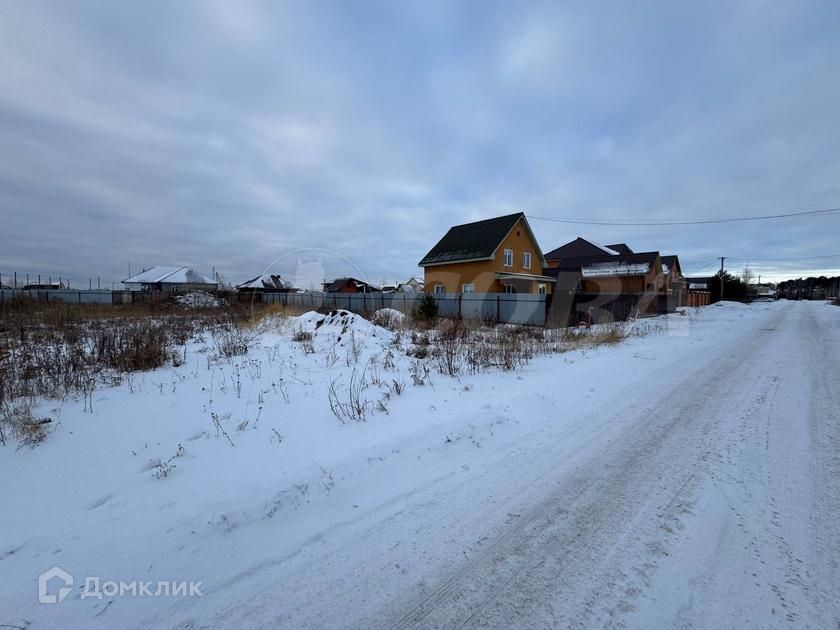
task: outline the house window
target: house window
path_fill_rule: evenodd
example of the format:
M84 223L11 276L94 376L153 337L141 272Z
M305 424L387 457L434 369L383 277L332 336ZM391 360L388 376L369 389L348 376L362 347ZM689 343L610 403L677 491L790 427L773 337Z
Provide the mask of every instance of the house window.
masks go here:
M529 252L524 252L523 255L523 268L526 269L530 269L531 267L531 253Z
M545 295L547 291L546 288L546 284L542 283L541 283L539 284L538 285L538 294L543 295Z
M462 293L474 293L475 291L475 287L474 283L471 283L467 284L463 284L462 287Z
M504 293L509 294L515 293L514 287L511 285L504 285Z
M513 267L513 249L504 249L504 267Z
M445 286L441 284L438 284L433 287L434 294L444 294L445 292Z

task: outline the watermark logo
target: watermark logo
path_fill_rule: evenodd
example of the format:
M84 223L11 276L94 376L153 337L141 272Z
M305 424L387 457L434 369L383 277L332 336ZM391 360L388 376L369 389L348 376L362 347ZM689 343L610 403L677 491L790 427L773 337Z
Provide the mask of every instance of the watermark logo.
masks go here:
M84 582L84 586L80 592L80 599L93 598L97 599L118 597L203 597L202 582L188 581L102 581L96 576L86 576ZM54 567L38 576L38 601L43 604L56 604L62 601L71 593L75 580L71 574L59 567ZM56 593L54 588L60 583Z
M59 567L53 567L40 575L38 579L38 598L40 603L45 604L56 604L64 600L71 591L74 583L73 576ZM64 584L58 588L57 594L51 594L50 582L60 582Z

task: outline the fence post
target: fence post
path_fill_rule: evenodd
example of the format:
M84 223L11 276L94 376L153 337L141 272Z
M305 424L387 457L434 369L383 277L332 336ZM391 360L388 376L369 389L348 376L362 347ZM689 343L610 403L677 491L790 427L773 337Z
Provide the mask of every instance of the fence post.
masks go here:
M459 292L458 297L458 318L462 320L462 300L463 294Z
M500 323L500 297L497 293L496 298L496 323Z

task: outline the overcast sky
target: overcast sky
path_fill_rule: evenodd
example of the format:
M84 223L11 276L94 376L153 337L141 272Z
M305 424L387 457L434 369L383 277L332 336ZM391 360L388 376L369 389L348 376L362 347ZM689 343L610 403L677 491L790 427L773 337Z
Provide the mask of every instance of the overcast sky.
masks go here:
M451 225L521 210L533 216L665 220L756 215L840 206L840 2L760 2L403 2L101 2L0 0L0 270L4 280L13 272L70 277L78 287L99 275L109 284L144 266L189 264L208 274L214 268L235 283L269 268L293 276L305 268L329 276L360 275L375 283L419 274L417 263ZM602 243L625 241L634 249L678 253L688 274L712 270L717 256L729 256L734 271L749 263L765 277L840 270L840 258L783 263L760 260L840 254L840 214L800 219L694 227L594 227L531 221L544 252L580 235Z

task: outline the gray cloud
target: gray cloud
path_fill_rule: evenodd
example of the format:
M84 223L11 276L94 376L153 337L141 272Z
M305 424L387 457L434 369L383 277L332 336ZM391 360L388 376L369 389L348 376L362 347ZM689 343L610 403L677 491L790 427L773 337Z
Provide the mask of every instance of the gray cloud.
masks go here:
M192 264L208 273L213 266L234 282L256 274L277 259L281 272L320 255L327 275L362 273L374 282L417 274L416 263L451 224L521 209L536 216L672 219L735 216L840 206L840 127L837 123L840 9L832 3L745 3L691 7L674 3L509 5L268 3L185 2L20 4L0 6L0 209L0 273L25 272L70 276L81 285L91 276L119 282L129 265ZM689 271L723 254L773 277L840 267L840 259L782 263L757 260L837 253L838 215L803 220L680 228L594 227L532 222L545 250L578 236L678 254Z

